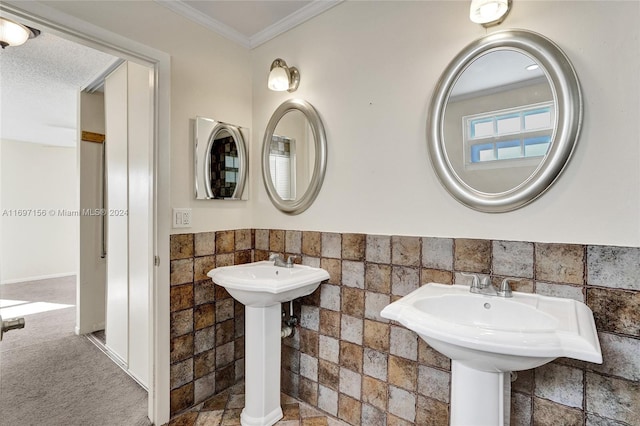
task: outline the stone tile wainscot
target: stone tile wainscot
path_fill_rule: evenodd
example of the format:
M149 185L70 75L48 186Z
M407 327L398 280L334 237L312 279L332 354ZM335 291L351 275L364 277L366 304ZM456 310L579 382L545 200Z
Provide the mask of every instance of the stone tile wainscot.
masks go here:
M241 381L244 373L243 307L205 276L212 267L265 260L271 251L300 257L302 263L327 269L330 280L311 295L295 302L294 308L302 323L293 337L282 340L282 388L283 392L351 425L448 425L451 363L406 328L379 317L382 307L428 282L470 284L461 271L490 275L494 285L506 277L518 280L513 290L577 299L588 304L594 312L604 358L602 366L563 358L537 369L520 372L512 387L512 425L636 425L640 416L640 248L546 243L354 234L288 230L246 229L171 236L171 408L174 415Z

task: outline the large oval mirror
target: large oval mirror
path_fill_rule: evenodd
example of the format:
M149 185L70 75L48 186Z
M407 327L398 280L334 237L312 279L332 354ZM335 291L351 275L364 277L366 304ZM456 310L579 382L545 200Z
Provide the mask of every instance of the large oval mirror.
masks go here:
M247 156L243 133L246 129L207 118L197 117L195 123L195 156L194 160L195 166L195 187L196 199L212 199L239 200L247 198L244 190L247 172Z
M541 195L558 177L568 162L578 137L582 116L582 100L577 76L567 57L553 42L538 34L521 30L510 30L492 34L473 42L453 59L439 81L432 99L428 125L428 143L432 163L439 178L447 190L462 203L479 211L492 212L504 212L522 207Z
M262 162L263 178L267 192L273 203L280 210L289 214L299 214L308 208L317 196L323 181L326 167L326 139L323 124L317 112L310 103L296 98L285 102L277 108L267 125L263 141Z

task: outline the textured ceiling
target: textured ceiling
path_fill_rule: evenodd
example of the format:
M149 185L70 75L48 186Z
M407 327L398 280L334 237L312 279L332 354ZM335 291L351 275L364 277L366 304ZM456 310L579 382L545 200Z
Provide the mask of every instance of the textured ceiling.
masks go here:
M78 92L118 59L98 51L45 33L34 39L28 40L26 44L16 47L8 47L0 52L0 138L41 144L61 146L75 146L77 141L77 106Z

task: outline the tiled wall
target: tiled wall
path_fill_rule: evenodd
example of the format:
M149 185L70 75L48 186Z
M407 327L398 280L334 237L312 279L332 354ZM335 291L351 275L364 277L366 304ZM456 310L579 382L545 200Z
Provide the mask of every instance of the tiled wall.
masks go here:
M330 272L330 280L311 295L296 303L296 310L301 319L301 326L293 337L283 340L282 387L285 392L355 425L448 425L450 381L450 361L427 345L412 332L379 316L381 309L389 303L428 282L469 284L460 272L490 274L495 285L505 277L518 279L515 290L577 299L587 303L594 312L604 358L602 366L563 358L534 370L518 372L518 378L512 385L512 425L640 425L640 248L518 242L326 233L259 229L253 231L254 260L265 259L270 251L300 255L303 264L322 267ZM200 378L193 374L194 381L172 390L172 403L189 385L197 403L204 393L197 391ZM237 378L242 376L241 351L236 351ZM198 266L198 254L194 252L194 271L207 269ZM236 303L236 331L241 320ZM247 248L235 246L236 253L246 253ZM241 335L236 332L235 346L240 345ZM172 236L172 249L176 240L190 237ZM238 260L247 262L251 255L245 254ZM231 230L218 234L222 238ZM172 283L175 269L172 261Z
M171 392L170 397L172 414L190 407L231 386L244 376L244 306L234 301L224 288L215 285L206 275L208 271L215 267L252 262L253 230L242 229L233 231L172 235L170 243L171 250L170 305L171 346L170 355Z

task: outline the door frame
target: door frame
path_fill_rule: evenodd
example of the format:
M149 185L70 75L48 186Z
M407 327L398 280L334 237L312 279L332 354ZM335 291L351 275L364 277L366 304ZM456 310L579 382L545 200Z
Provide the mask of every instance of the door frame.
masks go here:
M142 44L37 2L3 1L0 5L2 15L8 17L66 39L151 68L154 75L153 130L153 156L151 163L153 167L153 210L151 219L153 223L153 251L155 259L149 267L153 269L153 274L149 297L149 346L150 380L148 402L148 416L153 423L159 425L168 423L170 416L170 333L169 314L170 310L169 259L170 204L170 192L160 188L170 188L170 54ZM77 140L80 141L80 129Z

